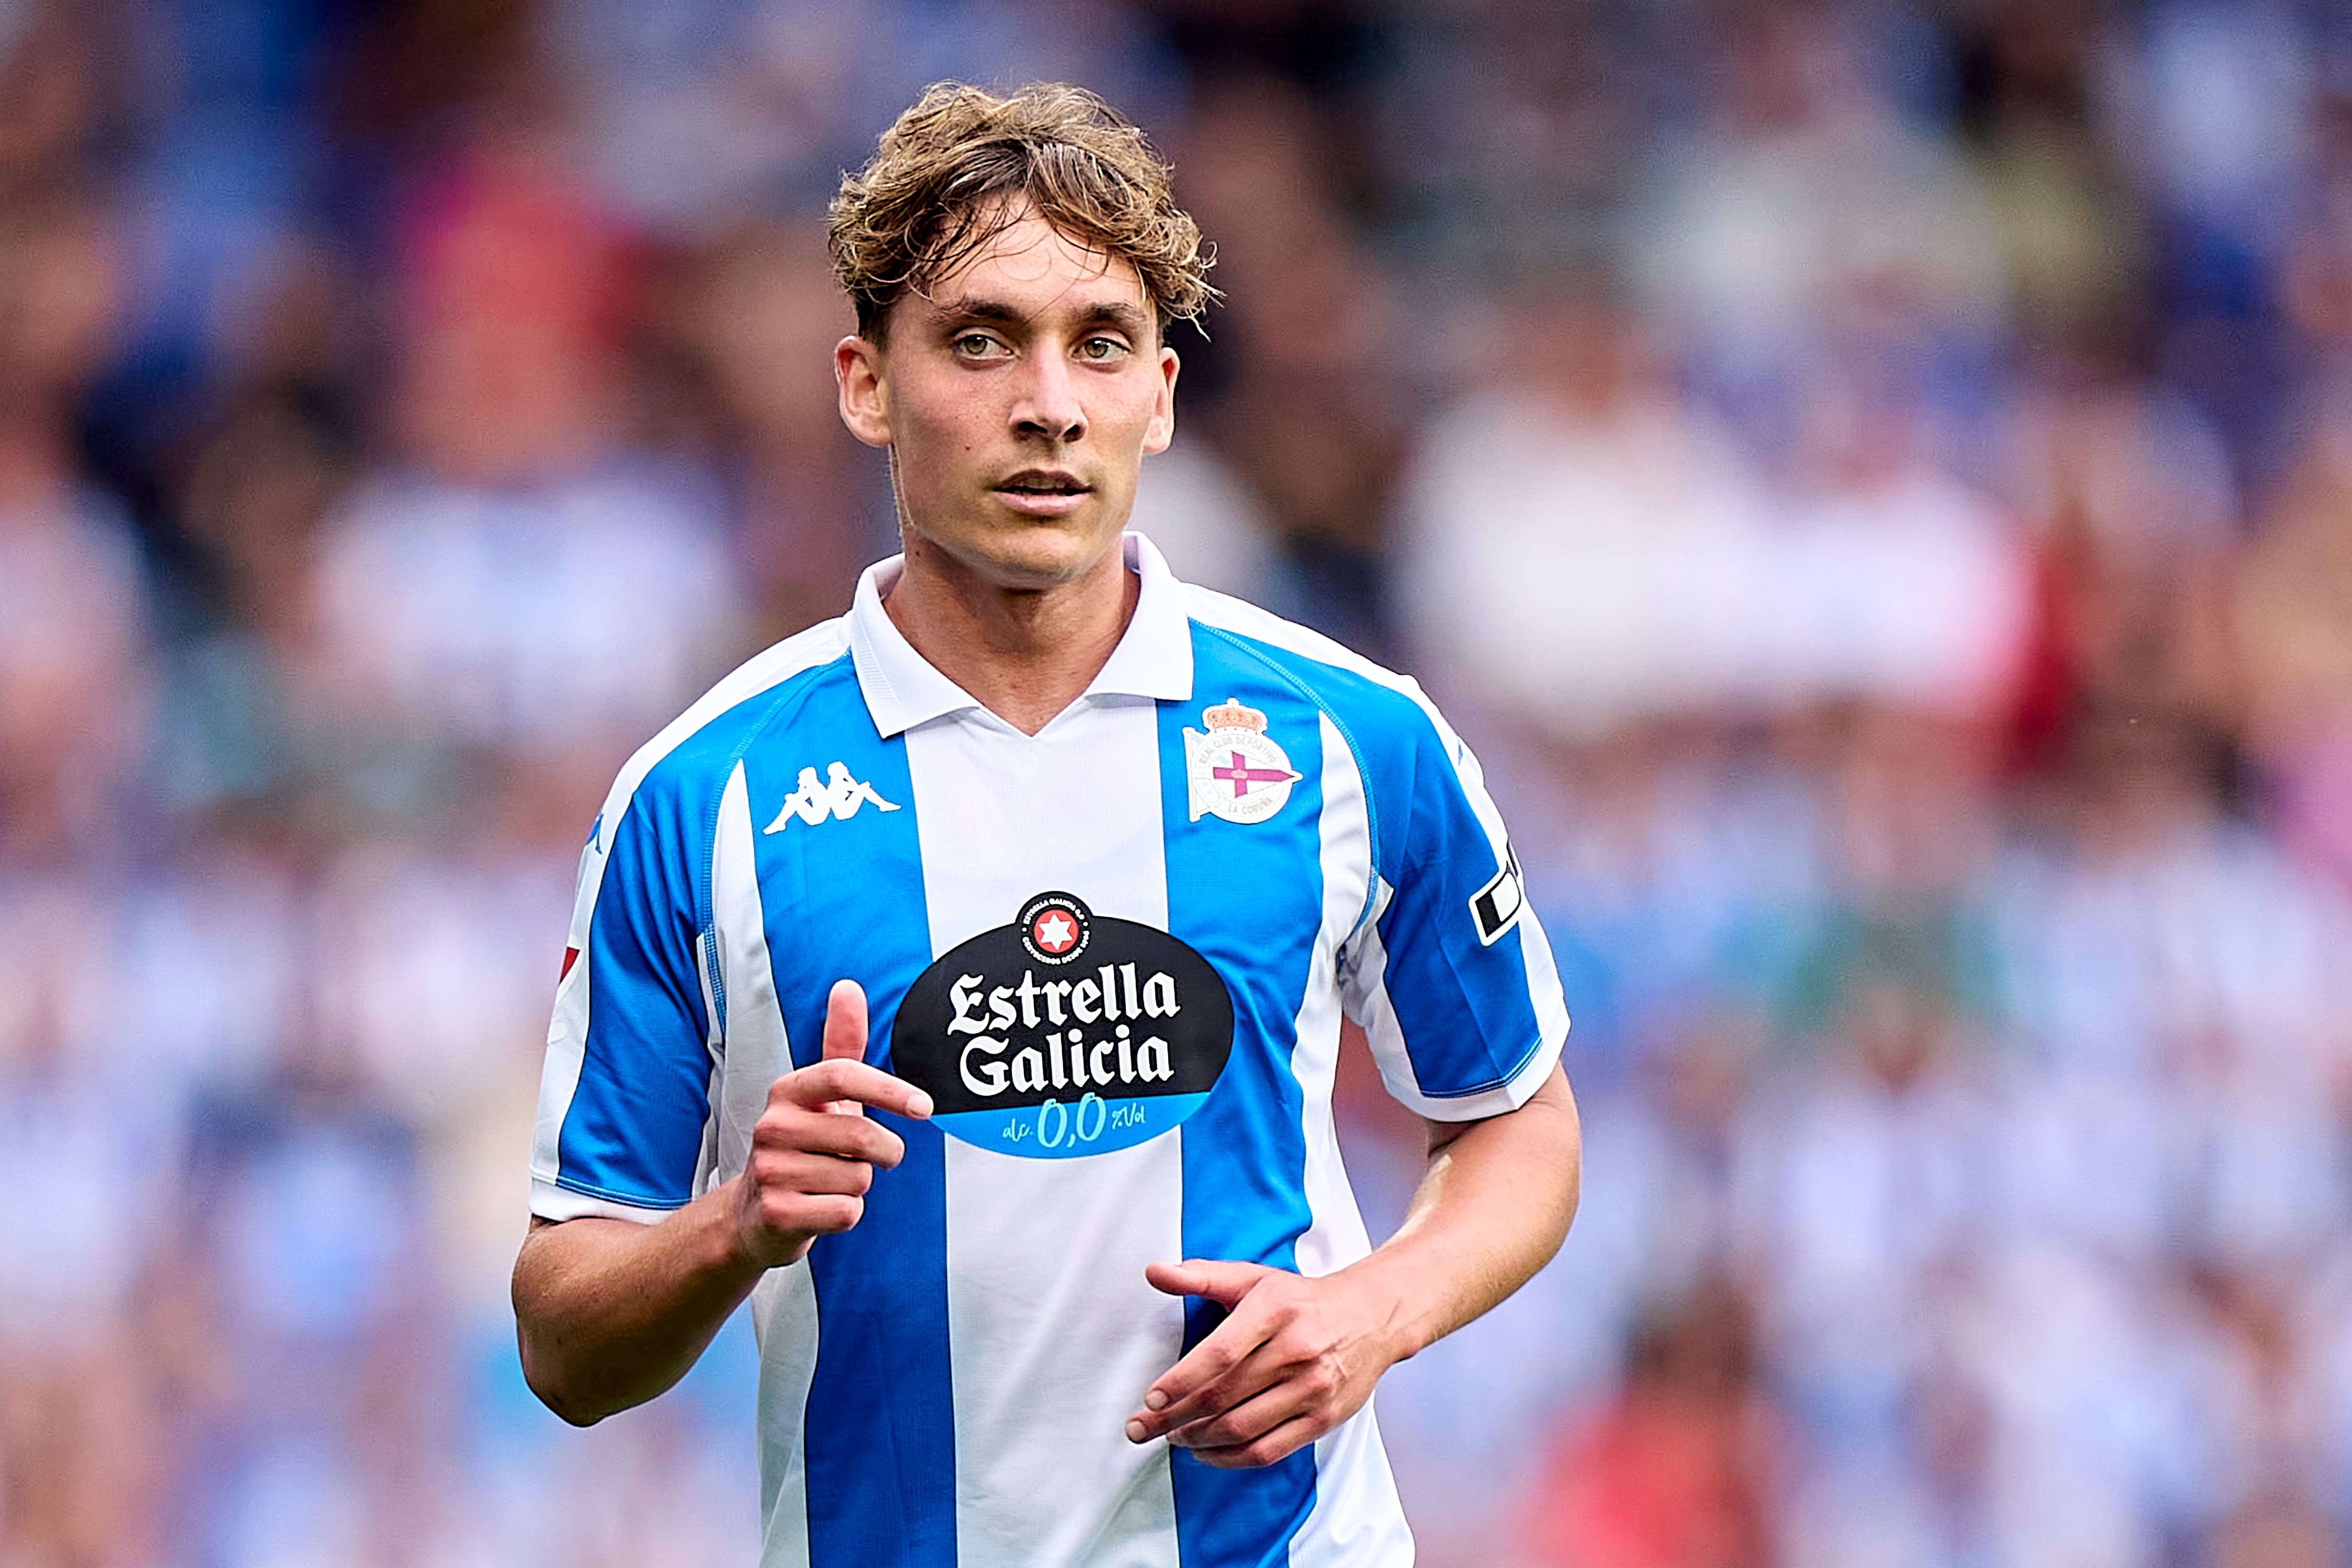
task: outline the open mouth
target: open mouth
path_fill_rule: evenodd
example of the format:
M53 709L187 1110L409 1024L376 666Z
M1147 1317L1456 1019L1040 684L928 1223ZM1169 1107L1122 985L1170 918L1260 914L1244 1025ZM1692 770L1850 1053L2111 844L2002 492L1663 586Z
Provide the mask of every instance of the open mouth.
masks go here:
M1091 488L1070 477L1024 475L1016 477L997 487L999 493L1015 496L1044 498L1072 497L1087 493Z
M1040 519L1058 519L1073 515L1091 489L1075 476L1060 471L1033 470L1013 475L995 488L994 493L1002 503L1013 511Z

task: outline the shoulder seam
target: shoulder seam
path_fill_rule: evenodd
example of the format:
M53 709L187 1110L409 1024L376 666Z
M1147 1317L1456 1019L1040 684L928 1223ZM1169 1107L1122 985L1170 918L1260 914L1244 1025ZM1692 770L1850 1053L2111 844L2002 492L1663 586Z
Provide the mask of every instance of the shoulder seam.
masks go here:
M794 663L781 672L746 682L740 695L729 691L730 684L767 659L804 639L817 641L816 634L838 626L835 621L771 646L723 678L629 757L622 768L604 804L605 819L614 828L637 791L657 768L700 733L729 714L772 690L835 663L847 652L846 640L825 657Z
M1251 603L1188 584L1187 591L1194 602L1190 619L1229 635L1265 644L1298 658L1359 679L1406 700L1435 720L1434 708L1414 678L1382 666L1314 628L1288 620ZM1265 623L1267 630L1278 630L1307 647L1287 647L1285 638L1252 629L1251 622ZM1228 616L1213 613L1225 605L1240 613Z

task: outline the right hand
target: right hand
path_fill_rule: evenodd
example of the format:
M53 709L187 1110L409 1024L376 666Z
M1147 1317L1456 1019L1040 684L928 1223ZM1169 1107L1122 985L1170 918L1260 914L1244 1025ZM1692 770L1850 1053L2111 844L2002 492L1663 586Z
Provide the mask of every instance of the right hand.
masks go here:
M859 1223L876 1167L894 1168L905 1155L903 1140L864 1114L868 1106L919 1119L930 1115L933 1102L925 1091L862 1060L867 1039L867 1005L861 986L844 978L829 993L820 1061L776 1079L754 1129L746 1169L736 1180L735 1214L738 1243L745 1257L766 1268L794 1263L806 1255L816 1236L845 1232Z

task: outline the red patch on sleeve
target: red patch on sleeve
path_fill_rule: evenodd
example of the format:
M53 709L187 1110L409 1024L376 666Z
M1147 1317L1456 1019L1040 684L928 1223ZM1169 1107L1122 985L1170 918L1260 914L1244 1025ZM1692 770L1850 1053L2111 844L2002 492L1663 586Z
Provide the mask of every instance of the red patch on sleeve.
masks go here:
M568 976L581 953L581 950L576 947L567 947L562 959L559 978L559 985Z

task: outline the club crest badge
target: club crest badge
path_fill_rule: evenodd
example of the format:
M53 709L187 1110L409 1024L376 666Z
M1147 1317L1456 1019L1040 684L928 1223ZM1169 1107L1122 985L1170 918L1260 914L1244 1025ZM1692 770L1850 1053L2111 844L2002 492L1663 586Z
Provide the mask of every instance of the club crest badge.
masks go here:
M1266 715L1229 697L1227 703L1204 710L1205 735L1188 728L1184 731L1188 773L1191 821L1208 815L1243 826L1265 821L1281 810L1300 775L1291 768L1285 752L1266 732Z

